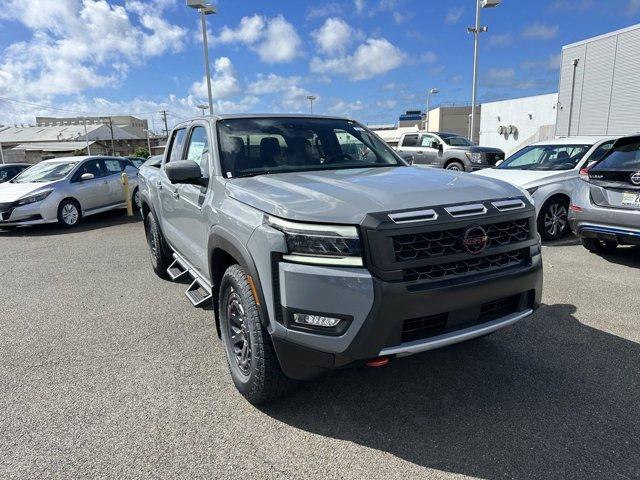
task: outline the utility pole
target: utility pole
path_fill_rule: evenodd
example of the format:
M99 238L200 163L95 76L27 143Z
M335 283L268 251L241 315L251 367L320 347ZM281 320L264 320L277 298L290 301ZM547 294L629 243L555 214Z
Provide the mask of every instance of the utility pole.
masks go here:
M151 156L151 149L150 136L149 131L147 128L145 131L147 136L147 140L148 150L149 155Z
M109 122L108 123L107 125L109 126L111 135L111 144L112 156L115 156L115 146L114 137L113 126L112 117L108 117Z
M160 112L163 116L165 129L165 136L168 140L168 129L167 116L167 112L168 111L164 110Z
M91 155L90 147L88 137L86 123L86 117L83 116L83 120L84 130L86 145L87 155Z
M4 156L2 148L2 144L0 142L0 163L3 164L5 163L4 158Z

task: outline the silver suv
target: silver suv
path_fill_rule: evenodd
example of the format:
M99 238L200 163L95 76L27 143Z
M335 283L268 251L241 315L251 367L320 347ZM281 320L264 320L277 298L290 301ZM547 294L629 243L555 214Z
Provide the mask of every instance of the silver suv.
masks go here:
M593 252L602 253L614 250L620 245L640 245L640 136L632 136L618 139L601 160L580 173L584 182L579 182L570 208L569 219L572 230L580 237L585 248Z
M243 116L201 117L178 125L171 134L162 164L142 166L140 174L142 213L154 271L161 277L191 279L186 295L194 305L213 304L216 326L224 345L231 375L238 390L255 404L281 395L297 380L306 380L334 369L357 365L382 366L395 358L435 349L492 333L530 315L539 305L542 288L542 265L533 204L527 192L502 181L409 166L368 128L349 119L313 116Z
M505 153L501 150L496 148L476 146L467 139L456 134L440 132L416 132L403 134L397 148L398 154L411 164L442 168L449 170L470 172L494 166L499 162L505 159Z

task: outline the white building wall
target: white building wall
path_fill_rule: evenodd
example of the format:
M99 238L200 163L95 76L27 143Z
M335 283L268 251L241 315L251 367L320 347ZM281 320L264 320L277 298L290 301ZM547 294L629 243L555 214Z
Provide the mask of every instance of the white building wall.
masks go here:
M534 96L482 104L482 112L480 124L480 145L484 146L500 148L508 155L528 144L547 139L551 136L555 128L548 128L556 124L556 107L558 100L558 93ZM512 125L516 128L515 133L498 133L501 126L506 129Z

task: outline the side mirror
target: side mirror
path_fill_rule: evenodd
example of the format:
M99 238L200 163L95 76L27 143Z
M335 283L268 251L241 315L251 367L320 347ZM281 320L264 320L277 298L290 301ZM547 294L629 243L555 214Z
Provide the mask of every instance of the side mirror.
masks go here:
M431 142L431 148L433 148L439 150L441 149L441 143L436 140L435 140Z
M410 155L403 157L406 162L410 165L413 165L414 163L414 157L413 155Z
M95 178L94 174L90 173L85 173L81 175L80 180L82 181L86 181L91 180Z
M503 163L504 161L505 160L500 160L496 162L494 166L497 167Z
M208 182L203 176L200 166L195 162L191 160L183 160L181 161L176 161L167 163L164 168L168 179L171 183L178 184L189 184L202 186L206 186Z

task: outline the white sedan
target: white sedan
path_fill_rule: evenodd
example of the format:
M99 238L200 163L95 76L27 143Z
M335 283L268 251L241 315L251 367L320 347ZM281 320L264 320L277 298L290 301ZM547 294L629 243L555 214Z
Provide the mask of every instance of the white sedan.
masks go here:
M581 169L586 168L588 164L601 158L612 147L615 137L566 137L532 144L516 152L495 168L482 170L472 173L506 181L527 190L534 198L538 219L538 230L543 239L548 240L559 239L569 231L568 211Z

